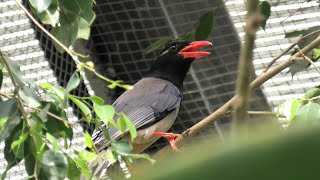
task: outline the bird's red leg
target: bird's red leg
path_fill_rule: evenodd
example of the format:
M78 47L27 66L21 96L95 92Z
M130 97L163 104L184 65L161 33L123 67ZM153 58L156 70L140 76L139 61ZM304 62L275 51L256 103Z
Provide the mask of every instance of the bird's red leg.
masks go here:
M153 132L152 135L157 136L163 137L167 139L169 142L172 149L172 150L176 151L177 149L175 141L176 138L180 136L180 134L167 133L161 132Z

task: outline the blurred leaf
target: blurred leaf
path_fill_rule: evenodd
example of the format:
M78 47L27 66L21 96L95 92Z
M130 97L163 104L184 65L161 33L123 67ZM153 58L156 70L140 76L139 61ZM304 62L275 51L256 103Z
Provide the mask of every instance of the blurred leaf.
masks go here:
M105 139L109 141L111 140L109 133L109 132L105 126L100 126L99 129L100 127L102 131Z
M144 50L144 54L148 54L153 51L163 46L170 41L172 41L172 38L168 37L163 37L158 40L152 43L147 47Z
M90 163L90 162L94 161L97 157L97 153L96 155L95 153L84 150L83 150L81 151L80 151L78 155L80 158L81 159Z
M93 0L76 0L72 1L68 0L61 0L60 2L63 8L62 9L63 11L68 12L75 15L80 16L89 24L91 25L93 21L95 18L95 14L93 10L92 9Z
M25 83L22 77L22 73L20 69L20 66L14 61L13 61L7 57L5 55L4 57L8 63L10 67L8 68L10 68L13 75L13 77L17 84L21 87L22 87L26 84Z
M278 112L279 110L280 114L282 114L286 116L288 122L290 122L295 115L300 106L300 100L295 99L291 99L291 100L286 101L283 103L279 105Z
M90 26L87 21L82 18L80 18L79 21L79 26L77 38L80 38L88 40L90 35Z
M122 113L122 117L123 117L126 124L129 130L131 138L131 142L132 141L137 137L137 131L134 124L132 122L126 115Z
M73 159L74 161L81 170L81 172L88 180L92 175L92 174L85 162L78 158L75 158Z
M24 158L24 143L28 137L28 133L23 133L22 130L18 130L20 131L17 131L13 137L13 141L11 145L11 149L13 153L14 153L17 158L22 159Z
M81 99L88 99L94 104L103 105L104 101L103 99L97 96L91 96L89 97L81 97Z
M39 118L44 122L48 121L47 120L47 114L51 105L50 104L52 103L47 103L46 101L45 106L46 107L41 108L41 110L38 114Z
M204 40L208 38L213 28L213 18L214 16L213 11L209 11L200 17L199 24L195 32L195 40Z
M106 153L106 157L107 161L111 164L115 164L113 163L117 162L117 154L113 151L110 149L108 149Z
M69 180L79 180L80 178L81 172L79 168L77 166L73 159L71 158L66 154L65 155L66 159L67 157L68 166L67 175L69 176L67 176Z
M259 6L261 15L263 15L264 19L261 24L261 27L265 30L266 23L269 18L271 14L271 8L270 4L266 1L262 1Z
M134 159L144 159L150 161L151 163L155 163L156 161L151 158L148 154L132 154L124 153L120 153L121 156L123 156Z
M46 137L49 141L53 147L54 152L56 152L57 153L60 149L60 147L58 143L56 138L49 133L47 131L46 136Z
M15 99L11 98L13 99L10 99L5 101L1 101L0 103L0 107L3 107L1 108L0 109L0 120L1 124L0 129L0 134L3 128L4 128L4 124L6 123L8 118L13 115L17 108L17 104Z
M111 124L116 127L117 127L113 119L113 118L115 114L115 110L113 106L109 105L102 105L94 104L94 110L97 116L107 125L110 123Z
M51 4L51 0L29 0L30 4L36 9L38 13L40 13L47 9L50 5Z
M318 60L320 57L320 47L318 48L313 49L313 53L312 51L313 55L313 59L314 59Z
M91 137L89 133L86 131L85 136L85 143L88 148L92 149L93 147L93 142Z
M120 140L112 143L111 142L111 147L118 152L123 153L130 153L132 149L132 145L129 143L125 141Z
M41 105L39 101L40 101L40 98L39 97L34 90L29 87L25 86L23 87L21 87L19 91L19 95L24 102L27 106L35 108L40 106Z
M303 105L308 103L309 102L308 100L314 97L320 96L320 89L318 87L314 87L316 88L313 88L309 90L305 93L303 97L305 99L309 99L307 100L303 100L302 103Z
M63 138L67 137L72 140L73 134L72 128L68 126L69 125L65 123L50 116L47 116L48 120L44 123L47 130L51 135L58 139L58 138L63 137ZM49 107L49 112L61 118L61 119L65 119L67 122L66 114L64 110L58 106L51 104L50 109Z
M180 38L180 39L190 41L193 39L193 34L190 32L183 34Z
M66 89L66 93L68 93L72 90L76 88L80 83L80 76L78 71L75 71L71 76L67 84Z
M8 119L4 126L3 130L1 131L0 132L0 142L1 142L10 136L11 133L15 133L11 131L19 124L21 120L20 113L16 113L15 115L9 118Z
M301 30L297 31L287 32L285 34L285 38L289 38L296 37L302 35L305 30Z
M49 180L52 180L63 179L67 177L67 170L68 166L66 157L61 153L52 151L53 150L48 150L43 154L42 163L43 171L44 171Z
M117 125L118 128L121 132L125 132L127 128L126 127L126 122L124 116L119 116L118 121L117 119L117 123L118 127Z
M35 164L36 162L35 163L35 158L32 153L32 151L28 150L30 151L27 151L24 161L25 161L25 167L26 171L29 176L33 175L34 171Z
M111 83L113 84L109 84L107 87L110 89L115 89L117 87L117 83Z
M54 27L58 24L59 20L59 12L57 6L53 5L50 5L48 9L45 10L36 16L41 20L41 22L44 24L48 24Z
M292 120L292 123L298 124L302 124L319 123L320 117L320 105L316 103L312 103L312 102L305 105L300 108L299 109L296 113L296 114Z
M320 32L316 33L315 33L311 35L310 35L302 40L298 42L298 45L300 49L302 49L308 45L314 40L319 37ZM300 35L304 36L315 31L319 30L320 28L320 26L313 26L315 27L311 27L308 29L304 30L304 32Z
M52 85L48 83L40 83L39 85L42 89L46 89L51 91L58 96L60 100L64 100L65 90L65 89L59 86Z
M78 99L74 96L69 94L68 96L71 101L77 105L77 106L82 112L86 118L89 123L90 123L92 116L90 108L84 103L80 100Z

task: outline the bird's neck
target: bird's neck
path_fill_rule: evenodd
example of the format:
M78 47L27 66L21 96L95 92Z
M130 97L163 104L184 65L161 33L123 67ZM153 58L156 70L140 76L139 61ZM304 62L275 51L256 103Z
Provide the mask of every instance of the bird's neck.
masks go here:
M183 86L183 82L190 67L192 62L191 60L181 60L181 61L174 63L169 63L159 64L155 63L151 68L151 70L147 73L145 77L153 77L162 79L167 80L171 82L175 85L182 91Z

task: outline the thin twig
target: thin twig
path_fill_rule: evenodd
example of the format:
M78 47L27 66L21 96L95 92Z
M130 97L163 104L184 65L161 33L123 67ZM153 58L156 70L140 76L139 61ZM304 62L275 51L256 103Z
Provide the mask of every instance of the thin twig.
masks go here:
M8 99L10 99L13 95L14 94L9 94L1 93L0 91L0 96L2 96Z
M235 96L211 114L193 126L184 131L175 141L177 146L181 146L190 139L194 136L200 132L209 125L214 122L225 116L230 110L232 105L235 101L237 97L237 95L235 95ZM271 78L273 77L291 65L295 63L297 58L302 56L303 55L299 52L295 53L292 57L282 62L272 69L271 69L267 72L258 76L250 85L250 89L254 90ZM319 46L320 46L320 38L317 38L312 42L301 50L302 53L307 54L315 48ZM165 152L171 151L170 150L170 146L166 146L157 152L154 156L155 158L159 158L159 156Z
M278 59L284 55L293 48L300 42L304 39L310 36L320 32L320 28L319 30L314 31L306 35L301 37L296 41L293 43L281 53L277 56L268 64L266 68L262 73L262 74L267 72L270 68Z
M298 50L302 55L304 59L305 60L309 62L313 67L314 65L314 67L319 74L320 74L320 71L313 61L303 53L302 53L300 48L299 47L297 48Z

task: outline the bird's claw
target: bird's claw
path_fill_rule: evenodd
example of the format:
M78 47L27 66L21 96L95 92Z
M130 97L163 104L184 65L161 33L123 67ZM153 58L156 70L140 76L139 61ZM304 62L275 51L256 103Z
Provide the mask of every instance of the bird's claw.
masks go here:
M153 132L153 134L151 135L163 137L167 139L168 140L173 151L177 151L179 149L176 146L175 139L180 136L182 135L178 134L170 133L158 132Z

